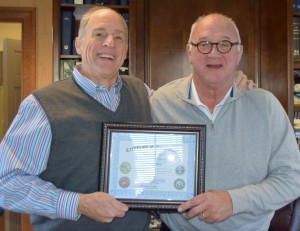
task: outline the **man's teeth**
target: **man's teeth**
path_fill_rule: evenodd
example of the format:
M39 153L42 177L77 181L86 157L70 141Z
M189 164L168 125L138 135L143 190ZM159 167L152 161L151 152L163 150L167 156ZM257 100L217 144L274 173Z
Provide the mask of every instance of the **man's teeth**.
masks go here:
M107 54L100 54L99 56L102 58L106 58L113 59L114 61L115 57L113 55Z

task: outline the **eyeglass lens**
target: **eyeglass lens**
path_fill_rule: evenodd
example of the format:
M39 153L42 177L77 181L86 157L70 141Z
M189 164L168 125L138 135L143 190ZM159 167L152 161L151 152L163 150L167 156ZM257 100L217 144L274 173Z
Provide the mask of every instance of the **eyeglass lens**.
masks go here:
M206 54L210 52L213 48L213 45L216 45L217 49L219 52L224 54L229 52L230 51L232 46L237 44L232 44L232 43L226 40L222 41L218 42L220 43L212 43L207 41L199 42L197 46L198 49L200 53Z

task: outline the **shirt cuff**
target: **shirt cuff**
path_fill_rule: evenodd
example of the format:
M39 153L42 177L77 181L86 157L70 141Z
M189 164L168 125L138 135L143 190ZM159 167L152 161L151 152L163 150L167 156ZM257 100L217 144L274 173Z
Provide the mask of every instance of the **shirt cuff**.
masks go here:
M66 191L62 191L59 197L57 209L57 214L58 218L66 219L71 220L77 220L80 218L80 214L77 213L77 211L79 200L79 193L77 193Z
M250 209L249 198L245 190L241 188L240 189L236 189L230 190L228 192L231 198L233 207L233 215L240 213L247 212L248 212L252 209Z

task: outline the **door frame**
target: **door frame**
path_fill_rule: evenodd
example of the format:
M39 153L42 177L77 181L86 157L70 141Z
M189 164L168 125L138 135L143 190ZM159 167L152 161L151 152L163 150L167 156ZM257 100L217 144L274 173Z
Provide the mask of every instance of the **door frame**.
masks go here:
M29 7L0 7L0 22L17 22L22 24L22 34L21 38L22 42L22 53L21 76L21 99L23 99L27 96L34 90L36 89L36 9Z

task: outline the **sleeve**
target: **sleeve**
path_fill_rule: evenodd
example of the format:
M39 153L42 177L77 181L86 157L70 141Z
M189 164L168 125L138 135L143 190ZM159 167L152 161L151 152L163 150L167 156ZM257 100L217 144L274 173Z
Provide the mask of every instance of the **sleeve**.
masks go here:
M248 212L258 215L266 211L273 211L282 207L300 196L300 156L293 129L285 112L278 100L274 97L272 97L269 104L269 118L264 122L268 123L269 133L271 137L271 152L268 167L268 174L264 180L261 183L253 185L246 185L246 186L228 191L231 197L233 204L233 214Z
M50 148L52 136L49 122L42 108L31 94L21 104L19 110L6 133L0 145L0 207L17 212L37 214L53 218L61 218L74 220L78 219L77 209L79 198L79 194L71 192L66 192L57 188L50 182L45 182L37 176L46 169Z

